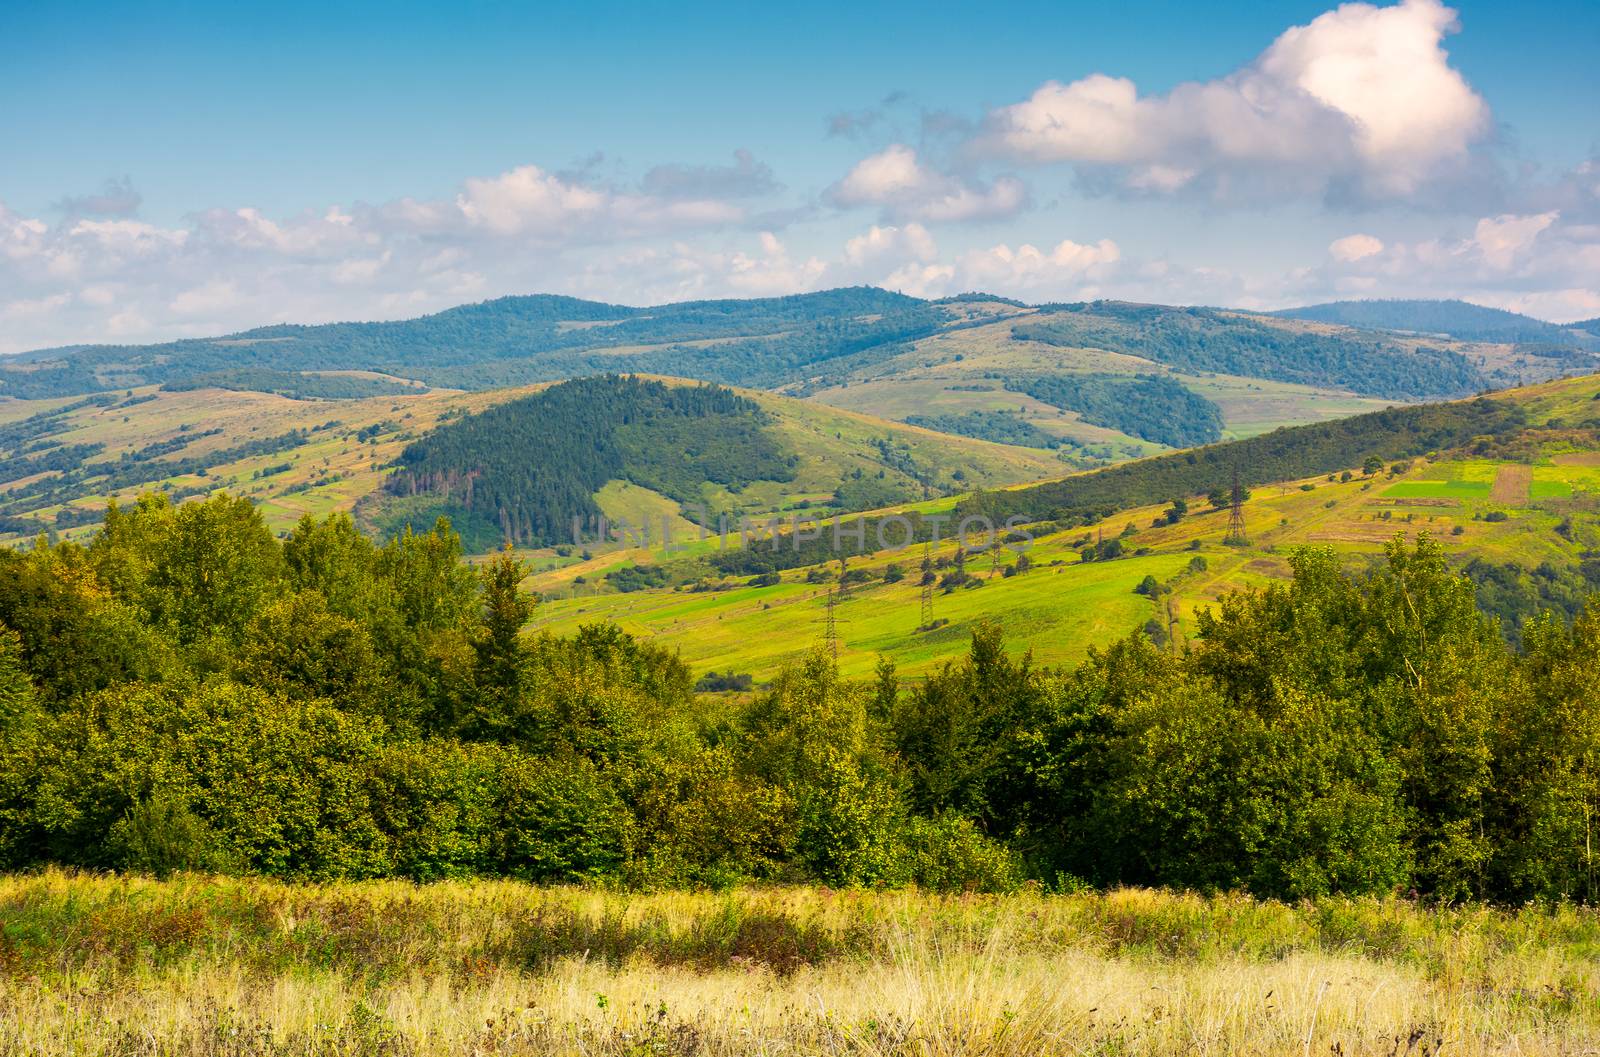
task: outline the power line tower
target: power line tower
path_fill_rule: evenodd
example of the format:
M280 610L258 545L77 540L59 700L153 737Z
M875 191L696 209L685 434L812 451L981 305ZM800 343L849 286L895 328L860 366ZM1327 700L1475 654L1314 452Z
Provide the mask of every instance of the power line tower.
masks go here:
M850 621L838 617L836 610L842 594L842 588L836 587L828 592L825 604L825 612L822 620L824 625L823 646L831 655L836 662L839 654L838 624Z
M925 543L924 558L922 564L921 589L921 619L919 627L925 628L930 627L933 621L934 586L933 567L931 556L931 543Z
M1248 542L1245 527L1243 511L1244 491L1239 478L1237 467L1233 468L1232 478L1230 522L1224 541L1225 545L1242 546Z
M836 612L838 596L838 589L829 592L826 604L825 629L825 644L831 653L833 658L837 661L838 655L837 620Z

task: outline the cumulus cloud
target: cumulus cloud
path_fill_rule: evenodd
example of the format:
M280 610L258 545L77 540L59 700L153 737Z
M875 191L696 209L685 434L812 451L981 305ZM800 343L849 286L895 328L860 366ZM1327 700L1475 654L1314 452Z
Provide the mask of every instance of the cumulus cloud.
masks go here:
M1381 253L1385 245L1379 238L1365 234L1353 234L1333 241L1329 246L1329 253L1336 260L1347 262L1355 261Z
M881 208L886 219L956 222L999 219L1014 215L1028 205L1027 188L1015 177L1001 176L988 185L963 180L935 171L921 162L915 149L903 144L895 144L860 161L828 191L828 198L839 207L875 206Z
M1073 291L1082 291L1096 280L1107 276L1122 257L1120 247L1108 238L1093 244L1083 244L1065 239L1047 252L1027 243L1014 247L1002 244L983 250L969 252L962 258L960 270L969 288L1032 292L1044 292L1049 296L1064 295Z
M844 262L855 267L867 266L886 260L928 262L938 257L938 247L933 237L923 225L913 222L902 227L874 225L865 232L846 241L843 254Z
M455 213L437 203L411 203L396 215L403 222L412 218L423 228L451 227L459 219L469 228L496 236L567 240L577 235L600 239L657 234L673 230L731 224L743 219L743 211L732 203L709 197L668 197L590 187L567 180L529 164L492 177L468 179L454 201Z
M1106 177L1123 190L1163 194L1196 187L1220 198L1272 189L1381 199L1414 196L1463 160L1491 129L1489 107L1450 63L1443 39L1458 28L1455 12L1435 0L1404 0L1390 7L1351 2L1281 34L1260 56L1239 70L1216 80L1181 85L1166 94L1141 95L1132 80L1097 73L1069 83L1047 82L1024 101L993 110L973 145L978 152L1038 163L1067 162L1084 169L1091 184Z
M1520 216L1507 214L1478 220L1471 244L1488 267L1502 270L1512 267L1519 257L1532 247L1535 240L1559 218L1558 211L1534 215Z

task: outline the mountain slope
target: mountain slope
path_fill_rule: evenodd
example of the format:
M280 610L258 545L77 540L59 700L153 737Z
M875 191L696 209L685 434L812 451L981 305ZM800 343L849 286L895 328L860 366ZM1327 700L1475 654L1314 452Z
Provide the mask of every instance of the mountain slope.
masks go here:
M862 287L768 299L692 302L638 309L550 295L503 298L405 321L271 326L223 337L144 346L81 346L26 353L0 366L0 385L7 394L24 397L54 397L188 379L205 374L252 368L286 371L371 370L455 388L485 388L619 370L671 372L717 381L762 384L767 376L910 336L923 336L968 318L971 308L959 310L874 288Z
M1009 648L1043 663L1067 663L1142 628L1158 641L1194 635L1197 614L1231 591L1287 577L1294 547L1330 547L1360 567L1397 536L1430 533L1478 588L1479 604L1516 634L1521 621L1543 607L1570 616L1600 584L1600 521L1599 376L1557 381L1480 400L1396 411L1418 429L1397 429L1392 414L1306 428L1348 440L1337 457L1333 440L1310 449L1330 453L1315 472L1252 481L1242 505L1246 542L1228 545L1229 503L1169 475L1187 454L1142 461L1056 483L916 508L943 521L938 545L876 549L849 557L850 583L840 587L835 556L763 577L719 574L715 564L692 555L634 553L632 561L662 563L667 583L700 577L696 593L659 588L622 594L573 585L572 570L545 569L531 581L546 599L534 617L537 626L560 633L601 618L677 649L698 670L747 672L763 680L823 641L827 609L832 608L842 671L869 676L881 655L893 659L902 676L931 672L965 652L972 628L986 621L1004 628ZM1062 510L1054 497L1063 484L1094 479L1121 483L1097 494L1098 511L1068 504L1073 522L1034 521L1008 546L995 547L981 523L959 552L953 530L962 515L986 514L992 523L1019 509L1030 517L1048 518ZM1273 454L1266 436L1256 444L1218 445L1220 468L1252 465L1239 453ZM925 608L921 569L926 552L934 580L931 610ZM1372 454L1421 451L1370 470L1362 465ZM1437 450L1424 446L1453 438L1460 442Z
M534 547L571 542L594 529L603 512L597 493L617 481L666 499L673 515L709 528L728 518L766 516L789 509L851 511L959 491L977 481L1004 483L1054 472L1062 465L1045 453L937 435L871 421L850 423L843 415L776 398L718 387L631 377L605 376L564 382L443 425L403 449L382 496L373 496L362 506L366 518L389 529L447 514L480 550L503 539Z
M1448 338L1426 338L1221 310L1105 302L1031 307L981 294L930 302L868 286L777 298L692 302L637 308L548 295L502 298L404 321L270 326L231 335L144 346L77 346L26 353L0 362L0 394L26 398L53 398L158 384L326 393L328 382L312 383L309 373L363 371L440 387L481 389L615 372L666 374L758 388L801 386L819 389L878 369L931 339L1014 323L1016 340L1137 359L1181 371L1253 377L1391 399L1419 399L1573 371L1571 348L1552 359L1548 334L1528 346L1501 341L1493 355Z
M1481 342L1548 343L1585 347L1600 350L1600 342L1593 342L1580 323L1565 327L1513 312L1481 306L1458 300L1405 300L1396 299L1333 302L1277 311L1273 316L1368 328L1446 335L1466 341Z
M1095 348L1141 356L1180 370L1214 372L1343 389L1363 395L1400 399L1461 395L1483 385L1484 378L1458 350L1402 344L1376 334L1356 332L1317 332L1223 310L1105 302L1067 306L1013 329L1015 338L1072 348Z
M956 429L982 426L997 436L1034 429L1058 436L1069 460L1082 469L1160 450L1162 444L1212 436L1202 400L1220 410L1222 437L1237 440L1277 428L1381 409L1392 404L1535 382L1600 367L1597 357L1571 346L1471 342L1214 309L1096 302L1039 306L1022 313L906 342L879 358L833 364L825 375L782 390L826 403L900 420L938 418ZM1091 377L1161 378L1193 396L1188 413L1166 400L1159 415L1105 415L1105 402L1073 399L1064 406L1036 398L1041 391L1069 392ZM1015 423L994 420L1003 413Z
M87 532L99 519L108 496L130 501L145 490L160 490L177 499L225 490L252 498L275 528L288 528L302 515L360 508L370 528L384 529L460 510L394 494L391 471L404 450L439 427L539 391L521 388L470 393L419 390L363 400L296 400L269 394L205 389L177 392L147 387L74 400L0 401L0 535L27 538L44 531ZM698 481L706 508L763 517L794 507L833 509L839 502L856 509L897 498L952 494L973 486L992 487L1059 474L1066 466L1050 452L950 436L767 394L741 392L767 419L761 430L793 463L790 479ZM602 482L594 500L610 515L608 500L621 496L675 514L679 504L622 477ZM648 452L683 451L681 435L648 431L641 441ZM499 545L501 529L493 518L477 526L476 549L487 550ZM524 450L529 461L547 459L551 450ZM504 448L504 437L490 436L487 444Z

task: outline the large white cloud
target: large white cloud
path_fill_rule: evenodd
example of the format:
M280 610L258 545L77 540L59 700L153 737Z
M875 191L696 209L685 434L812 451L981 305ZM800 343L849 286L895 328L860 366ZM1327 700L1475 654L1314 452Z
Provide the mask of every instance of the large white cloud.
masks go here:
M894 144L858 162L845 177L830 189L827 196L840 207L877 206L887 219L895 221L954 222L1000 219L1014 215L1028 205L1027 189L1017 178L1003 175L987 185L941 173L923 164L915 150L904 144Z
M578 231L625 236L657 233L662 231L734 223L743 217L743 210L726 202L703 198L682 198L612 191L575 184L529 164L491 178L467 180L455 203L463 219L471 226L501 236L569 238Z
M1489 107L1450 63L1442 42L1457 26L1454 12L1435 0L1405 0L1388 8L1352 2L1284 32L1255 60L1222 79L1180 85L1166 94L1141 96L1131 80L1097 73L1070 83L1047 82L1025 100L990 112L977 150L1032 162L1067 162L1102 170L1125 189L1162 194L1193 186L1219 197L1285 190L1384 198L1411 196L1461 162L1490 129Z

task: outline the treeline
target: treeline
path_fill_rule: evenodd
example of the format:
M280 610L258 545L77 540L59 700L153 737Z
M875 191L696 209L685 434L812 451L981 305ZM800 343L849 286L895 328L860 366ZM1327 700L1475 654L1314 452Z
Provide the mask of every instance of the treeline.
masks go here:
M179 392L210 388L239 391L254 391L279 395L298 400L346 400L410 394L426 391L417 387L386 379L360 376L282 371L265 368L237 368L232 370L199 373L165 382L161 388L166 391Z
M1403 399L1460 396L1482 388L1485 380L1463 355L1449 350L1410 346L1379 335L1326 334L1207 308L1101 302L1041 307L1052 312L1043 322L1015 325L1013 337L1068 347L1102 349L1148 359L1190 372L1216 372L1349 390L1374 396Z
M1009 656L996 629L979 628L969 657L908 688L886 662L866 682L847 682L820 652L742 697L696 698L692 676L676 656L600 624L565 639L521 633L533 607L512 557L467 567L448 525L373 545L343 516L306 520L279 542L245 500L221 497L176 508L153 496L131 509L112 508L97 539L0 556L0 868L53 864L156 871L195 868L298 878L506 876L653 886L773 881L942 888L1156 884L1294 898L1330 893L1414 892L1441 900L1597 899L1600 886L1590 840L1600 789L1600 611L1530 622L1513 651L1433 542L1395 543L1381 567L1352 576L1329 550L1296 554L1293 582L1231 596L1180 646L1161 650L1140 633L1063 672Z
M977 517L998 530L1006 524L1071 526L1090 524L1124 510L1230 489L1235 474L1244 488L1349 469L1374 458L1383 462L1466 446L1482 451L1510 449L1528 420L1521 406L1480 397L1472 401L1392 409L1349 418L1280 429L1257 437L1133 461L1037 485L977 493L959 501L951 514L930 516L912 512L894 520L869 516L844 518L837 534L829 521L819 533L806 528L799 536L780 525L769 531L754 531L746 544L709 554L711 566L729 575L754 575L817 564L913 542L951 538L963 518Z
M572 542L574 518L589 530L601 513L592 495L611 479L628 480L687 504L700 500L705 481L738 489L756 480L791 480L795 462L768 430L766 417L756 403L717 386L669 386L659 382L611 375L568 382L448 423L406 447L386 488L394 496L426 496L457 519L493 529L498 538L525 544Z
M1452 572L1439 545L1424 538L1413 547L1393 543L1384 564L1363 577L1345 572L1332 550L1306 550L1293 557L1293 582L1235 594L1198 620L1193 639L1177 652L1158 650L1139 635L1098 654L1072 673L1043 673L1005 659L996 636L978 635L971 660L901 698L893 728L898 755L915 777L909 794L920 812L955 812L1002 839L1035 876L1108 884L1157 884L1298 898L1326 893L1413 892L1437 899L1597 899L1600 879L1591 839L1600 790L1600 609L1590 608L1571 626L1549 615L1523 628L1524 651L1510 650L1493 622L1476 611L1471 583Z
M1219 407L1168 376L1154 374L1131 376L1094 373L1090 374L1054 374L1008 380L1005 385L1058 408L1077 412L1087 422L1172 447L1191 447L1215 442L1221 438L1223 421Z
M568 639L521 635L534 601L517 588L523 571L505 554L480 570L467 565L447 524L373 545L343 516L305 520L279 542L247 500L221 497L176 508L154 495L130 509L109 508L103 531L85 548L68 543L0 557L0 869L56 862L91 868L227 870L294 878L505 875L543 881L600 880L650 886L817 879L836 884L1010 885L1017 880L1011 856L962 819L917 816L904 799L871 702L889 690L843 683L821 657L781 679L751 706L709 707L694 697L692 674L674 655L597 624Z
M981 494L963 501L958 508L964 515L981 513L1002 518L1014 515L1079 524L1121 510L1230 487L1234 474L1247 487L1343 470L1373 457L1386 461L1471 445L1494 445L1522 431L1528 418L1520 406L1504 401L1481 398L1461 402L1398 408L1326 422L1283 428L1253 438L1145 459L1029 487Z

